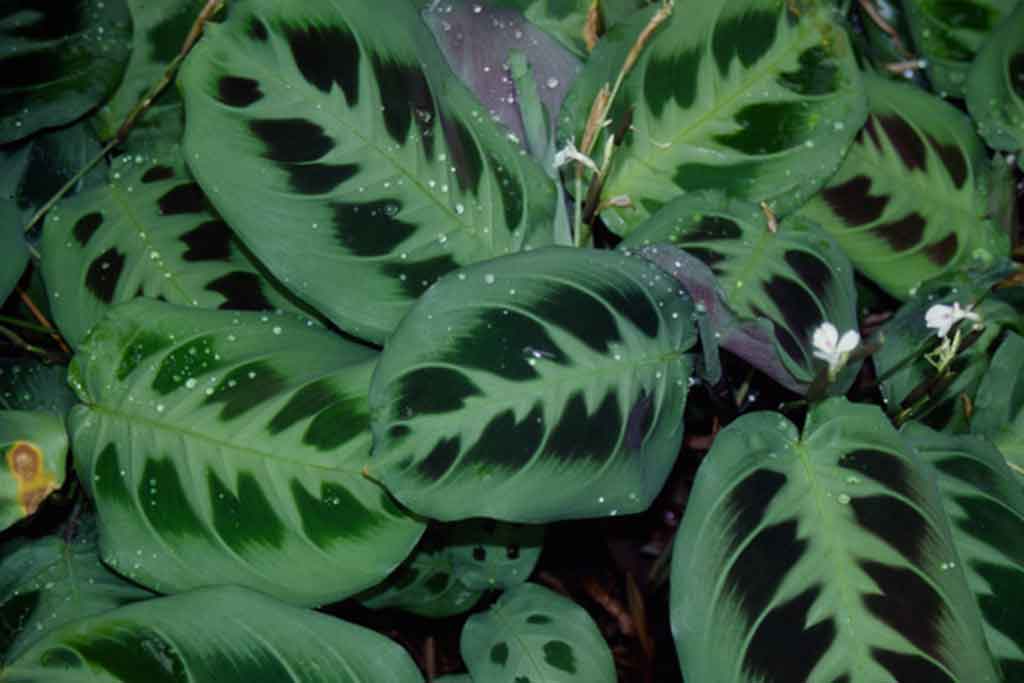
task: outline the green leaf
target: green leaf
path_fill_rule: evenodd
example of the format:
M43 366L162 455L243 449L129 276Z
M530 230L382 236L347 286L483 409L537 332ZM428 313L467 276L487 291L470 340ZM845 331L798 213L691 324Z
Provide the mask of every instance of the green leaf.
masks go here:
M71 365L70 378L83 403L71 415L76 471L98 508L103 560L121 573L154 590L170 593L224 582L248 586L296 604L319 604L338 600L381 581L409 553L424 528L397 509L384 492L360 473L371 450L366 394L377 354L290 316L199 310L139 299L112 309L83 343Z
M641 225L622 242L623 249L662 243L673 244L702 260L716 276L730 308L743 320L765 319L770 321L774 336L776 352L792 379L786 386L804 391L824 365L813 356L813 333L824 322L831 322L842 332L857 328L857 301L851 263L831 238L816 225L799 216L783 221L775 233L771 231L760 208L752 203L731 199L717 192L685 195L671 202ZM839 383L840 388L849 386L857 371L852 365Z
M978 388L974 405L974 413L970 421L971 432L988 438L996 445L1011 467L1018 475L1024 475L1024 337L1009 331L1004 340L991 356L991 362Z
M256 681L301 681L305 683L422 683L423 679L409 655L399 645L367 629L317 613L283 605L259 593L236 587L224 587L147 601L73 623L50 635L23 654L4 671L6 681L25 683L109 683L117 681L128 683L252 683Z
M698 472L675 543L672 569L671 618L682 670L687 681L743 682L780 681L875 683L882 681L927 681L931 683L995 683L1000 680L986 645L977 609L962 572L948 570L959 561L932 474L877 408L836 398L812 406L802 436L781 414L762 412L741 417L720 432Z
M95 521L89 517L80 521L73 540L52 536L8 545L3 548L3 562L0 566L0 657L8 662L51 631L73 621L102 613L130 603L151 598L153 594L113 574L99 561Z
M820 224L833 235L858 269L899 300L909 298L923 282L945 273L972 267L988 267L998 258L1008 256L1009 240L989 217L990 169L987 154L969 119L949 104L916 88L876 76L865 76L871 112L838 173L829 182L827 187L800 211Z
M455 78L412 4L402 0L340 3L321 0L299 3L258 0L234 7L226 23L212 26L187 60L180 77L187 112L186 145L190 167L222 215L273 273L347 332L380 343L432 282L465 264L551 242L554 189L543 170L514 144ZM388 30L381 31L381 16L388 17Z
M65 477L68 437L63 420L49 411L0 410L0 452L4 459L0 472L0 530L5 529L15 522L34 513L46 497L62 485Z
M963 97L970 67L977 54L991 38L993 31L1004 24L1019 0L905 0L903 3L915 44L927 63L929 77L935 90L944 96Z
M960 559L959 568L947 562L945 569L964 572L980 608L987 641L1002 670L1003 678L1007 683L1024 679L1024 624L1017 610L1011 607L1024 593L1024 555L1019 542L1024 529L1024 491L999 452L983 439L937 433L915 423L903 428L903 434L911 441L923 460L934 468Z
M573 681L592 683L615 683L616 674L611 652L594 622L585 610L568 599L542 586L526 583L508 591L487 611L471 616L463 628L460 646L462 656L473 680L491 683L520 683L527 681L550 683L566 683Z
M0 199L0 253L4 254L4 263L0 270L0 306L4 302L14 289L23 274L29 258L29 251L25 239L19 212L15 202L10 200Z
M1011 152L1020 151L1024 145L1024 4L1018 3L1016 10L1000 24L978 55L969 73L966 96L968 109L976 124L981 135L992 148Z
M21 359L0 359L0 410L9 410L48 411L64 419L73 405L77 403L75 396L67 383L67 368L63 366L46 365L38 361Z
M143 295L182 305L239 310L296 310L249 261L230 228L212 210L202 189L188 174L176 148L153 158L129 154L115 160L107 183L64 201L48 213L41 243L42 269L53 314L64 338L75 348L110 306Z
M688 352L695 343L692 302L662 270L642 260L617 253L550 247L474 265L442 279L423 296L387 342L369 392L375 451L368 471L403 503L419 514L446 521L481 516L520 523L632 513L646 509L662 485L677 456L682 437L682 417L693 360Z
M19 0L6 3L0 11L0 119L0 144L19 139L42 129L70 123L95 107L115 88L121 77L131 48L131 19L123 0L70 0L66 2L52 2L48 0Z
M473 683L472 677L468 674L452 674L433 679L435 683Z
M833 21L830 3L801 2L799 16L792 14L794 3L777 0L716 0L678 7L649 42L615 98L611 119L617 122L632 108L632 128L615 152L599 199L629 197L632 208L609 208L601 214L612 231L623 236L680 193L712 189L755 202L766 201L779 216L793 211L811 196L837 168L840 157L866 116L864 97L851 46L843 29ZM615 83L626 55L652 13L643 11L609 34L597 47L569 97L561 138L580 141L590 106L602 85ZM603 129L602 140L622 126L613 125ZM599 140L594 150L604 150L604 142Z
M476 590L509 589L526 581L536 565L543 547L544 529L543 525L525 525L504 523L483 519L472 519L452 525L448 548L456 577L468 587Z

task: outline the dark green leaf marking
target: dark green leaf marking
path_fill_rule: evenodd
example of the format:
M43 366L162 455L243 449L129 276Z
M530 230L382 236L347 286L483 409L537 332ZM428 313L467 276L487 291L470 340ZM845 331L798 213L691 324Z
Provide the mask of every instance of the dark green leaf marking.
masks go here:
M983 491L998 491L1000 476L986 464L967 457L952 456L933 463L936 468L944 474L959 480ZM1020 530L1024 533L1024 527Z
M250 38L259 42L265 42L268 40L269 36L266 26L262 21L254 17L250 17L247 34Z
M924 251L928 259L938 266L944 266L949 264L956 255L958 246L958 238L956 233L951 233L941 240L925 247Z
M628 415L625 436L625 446L631 450L640 450L643 446L649 431L653 423L653 394L647 394L646 390L642 389L639 397L630 410Z
M319 379L301 388L293 394L288 401L267 425L267 431L274 436L299 422L315 415L322 411L324 407L345 399L336 389L330 379Z
M911 213L901 218L880 224L872 228L871 232L882 239L890 245L894 251L899 252L905 251L918 246L923 236L926 225L925 219L919 213Z
M315 123L301 118L287 118L285 119L257 119L249 122L250 129L265 145L264 156L273 161L284 163L299 163L316 161L333 149L334 144L330 137L326 135L323 128Z
M802 144L808 130L806 108L802 102L764 102L745 106L735 116L735 120L740 129L733 133L715 136L716 142L746 154L775 154L798 145Z
M187 683L190 679L181 656L172 643L156 631L135 622L113 622L100 629L81 634L72 634L62 639L64 645L78 652L89 664L107 671L114 680L133 680L151 683Z
M95 259L88 267L85 278L85 285L102 303L111 304L113 300L117 284L125 263L126 255L114 247L111 247Z
M876 495L850 499L858 524L887 543L910 560L916 563L923 559L929 530L927 521L911 506L899 498L887 495ZM899 525L892 522L896 519L900 520Z
M552 620L549 616L541 614L532 614L526 618L526 622L530 624L542 625L546 624L551 623Z
M788 480L784 474L771 470L761 469L753 472L734 487L725 500L724 504L727 508L724 519L732 520L727 535L730 550L734 552L761 523L771 502Z
M826 619L806 627L810 620L810 612L821 591L820 585L815 585L786 602L771 609L757 628L744 657L743 668L750 680L757 680L766 683L786 683L809 680L810 674L835 640L836 628L833 619ZM790 647L793 642L801 643L800 656L794 656Z
M271 399L284 390L287 385L287 378L266 362L257 361L242 365L230 371L221 381L212 394L205 399L204 405L223 404L219 417L223 422L237 418L250 410Z
M1015 568L983 562L973 562L972 567L987 583L991 594L976 594L986 622L1020 647L1024 646L1024 617L1020 610L1008 608L1004 596L1017 594L1024 582L1024 573ZM1000 662L1006 670L1007 663L1018 668L1024 666L1024 660L1004 660ZM1015 678L1003 678L1007 681L1015 681L1021 679Z
M402 64L384 60L379 54L372 54L371 62L379 90L385 128L391 138L400 145L405 145L411 127L414 123L418 126L424 151L428 160L432 158L434 143L430 133L432 122L436 113L431 90L424 75L417 66Z
M282 547L285 535L285 528L256 478L249 472L240 472L237 481L237 497L231 490L212 470L206 471L214 526L219 536L235 551L243 554L250 550L266 548L278 549Z
M350 396L339 395L337 399L315 417L303 435L302 442L323 451L331 451L341 446L361 434L368 432L370 420L365 397L360 395Z
M893 566L870 560L862 560L857 563L871 577L878 588L878 592L862 596L865 607L921 650L941 662L945 661L946 649L943 642L942 623L948 609L942 598L931 584L917 572L905 567Z
M33 590L12 595L2 605L0 613L0 651L6 656L10 648L39 604L41 596L39 590Z
M426 367L415 369L399 378L400 385L395 405L396 418L408 419L420 414L441 414L456 411L463 407L465 400L471 396L482 394L479 388L464 374L456 370L442 367Z
M539 374L531 363L541 359L567 366L572 363L548 334L544 326L531 317L511 309L486 308L480 312L474 324L458 336L445 353L440 356L439 361L487 371L512 381L522 381L536 378Z
M197 379L204 375L224 367L228 361L218 357L215 338L209 335L204 335L179 346L165 356L150 387L160 395L166 395L184 386L191 377Z
M554 668L570 674L575 674L577 670L576 665L576 659L572 648L568 643L558 640L554 640L546 642L542 648L544 655L544 661Z
M122 507L130 509L133 507L133 500L130 492L124 480L124 476L121 471L117 450L113 443L108 443L98 455L94 466L93 483L97 498L101 498Z
M827 188L823 191L822 196L836 214L840 218L849 226L854 227L869 224L879 219L883 213L890 199L888 196L873 197L869 193L872 182L868 176L858 175L836 186Z
M335 15L332 26L285 27L284 32L296 65L305 80L325 94L329 93L335 82L341 89L349 107L354 107L358 101L360 49L349 28Z
M203 212L207 209L206 198L198 184L190 181L173 188L159 198L157 202L159 211L163 215L174 215Z
M988 33L994 26L1000 14L993 9L977 2L964 0L930 0L929 4L935 17L956 28L966 28Z
M1018 542L1024 532L1024 520L999 503L979 496L957 496L956 501L964 511L964 517L955 521L956 525L966 533L995 550L1011 559L1020 567L1024 567L1024 547Z
M807 96L818 96L830 94L839 87L839 69L829 52L820 46L814 46L801 53L799 57L799 66L796 71L784 73L779 77L778 82L785 87L799 94Z
M175 177L175 172L171 167L162 165L155 165L147 170L143 175L141 179L142 183L147 184L164 180L167 180Z
M400 220L396 218L402 209L402 203L396 199L389 199L365 202L335 202L330 205L333 213L334 234L343 247L355 255L367 257L388 255L416 231L418 225Z
M103 215L98 212L90 212L77 220L72 231L74 237L79 244L84 247L103 223Z
M1008 62L1008 79L1013 90L1019 98L1024 99L1024 52L1018 52L1011 57Z
M695 102L698 79L698 71L701 60L701 53L697 48L659 59L651 59L644 74L644 97L655 118L660 118L670 97L679 109L688 109Z
M306 534L317 546L324 549L341 539L354 539L365 538L376 524L375 515L367 508L343 486L330 482L323 482L321 486L320 499L312 496L298 479L293 479L290 488Z
M797 521L791 520L769 526L758 532L742 551L730 568L726 580L729 595L735 595L740 609L746 618L748 626L752 626L761 616L772 600L787 574L800 560L807 548L807 541L798 538Z
M700 163L690 163L679 165L673 177L673 182L679 187L686 190L717 189L731 195L740 196L745 196L749 191L753 181L762 170L761 162L751 161L722 165L716 165Z
M712 49L719 71L724 75L728 74L733 58L738 57L744 66L749 67L766 53L775 41L779 18L777 12L769 10L750 9L728 19L715 27L713 37Z
M493 645L490 651L490 661L500 666L504 667L507 663L509 653L508 644L504 642L500 642Z
M609 352L611 343L621 341L621 337L614 317L605 305L595 297L600 294L583 290L566 283L553 283L545 289L541 298L529 303L527 309L540 318L564 330L595 351L605 353ZM548 346L540 345L544 350L557 348L552 344ZM613 297L618 290L611 290Z
M411 299L415 299L422 295L429 287L441 277L460 268L459 264L448 254L409 262L404 261L385 263L381 265L381 271L385 274L398 280L402 293Z
M357 164L340 164L311 163L307 164L297 164L285 166L289 176L290 187L298 193L307 194L324 194L330 192L340 184L354 176L361 167Z
M705 215L699 222L680 233L679 238L680 243L685 243L705 241L726 241L737 240L742 237L742 230L738 224L730 218L713 215Z
M622 417L617 401L617 393L613 390L608 393L592 415L588 415L585 400L582 392L576 392L570 397L558 422L554 427L546 444L546 451L553 456L563 460L574 460L587 458L597 462L603 462L617 447L622 427Z
M968 171L967 162L962 151L959 146L955 144L943 145L932 135L926 133L926 138L934 151L940 159L957 188L962 188L967 179Z
M483 162L480 150L470 131L461 121L444 117L443 122L443 128L449 148L451 160L456 170L456 180L463 191L477 195L480 181L483 170Z
M147 358L172 345L173 341L163 334L145 329L138 329L132 335L130 342L122 354L120 362L116 371L116 376L119 381L123 380L130 374Z
M428 480L435 481L441 478L453 465L459 453L461 440L458 436L452 438L439 440L433 448L417 466L416 470L419 475Z
M265 97L257 81L249 78L236 76L222 76L218 82L218 99L226 105L237 108L245 108Z
M619 314L631 322L637 329L650 338L656 338L660 331L660 319L657 308L643 289L638 286L634 286L624 290L618 288L611 284L596 286L594 292L595 296L603 300Z
M446 572L438 572L429 577L424 583L426 590L435 595L439 595L445 591L451 582L452 576Z
M272 310L274 307L263 293L263 282L257 273L245 271L234 271L209 282L204 288L208 291L216 292L224 297L225 301L217 307L223 310Z
M897 115L880 115L877 119L902 161L908 170L925 169L926 163L926 150L924 142L909 122Z
M824 300L831 285L833 278L831 268L818 257L809 252L796 249L790 249L785 252L784 259L799 277L804 284L811 288L815 295Z
M86 15L81 6L82 2L55 5L44 0L23 0L18 3L7 5L0 11L0 18L6 19L23 9L28 16L19 17L20 21L5 29L5 33L15 36L41 42L55 40L83 31L86 27L84 23Z
M231 244L233 235L227 224L221 220L210 220L202 223L195 228L185 233L179 239L189 247L183 254L183 259L190 262L205 261L230 261L231 253Z
M539 402L518 423L512 410L503 411L493 418L484 429L476 443L467 451L463 465L469 467L477 465L492 465L518 471L533 457L540 445L544 435L543 406Z
M155 532L166 537L207 537L208 533L203 523L195 513L191 502L183 489L174 461L168 457L158 459L148 458L137 489L139 506Z
M928 683L958 683L935 664L918 655L899 652L876 647L871 649L872 657L877 661L898 681L928 681Z
M809 340L812 330L819 326L825 317L818 303L801 284L796 281L778 276L774 276L763 284L766 293L773 301L782 315L786 325L796 337Z

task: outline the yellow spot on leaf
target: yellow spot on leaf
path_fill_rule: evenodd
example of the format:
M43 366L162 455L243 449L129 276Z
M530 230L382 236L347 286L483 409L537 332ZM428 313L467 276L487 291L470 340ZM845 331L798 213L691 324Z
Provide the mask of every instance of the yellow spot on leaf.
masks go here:
M42 453L34 444L24 441L18 441L7 451L6 458L7 467L17 483L16 499L26 516L33 514L45 498L58 487L55 475L45 469L45 459Z

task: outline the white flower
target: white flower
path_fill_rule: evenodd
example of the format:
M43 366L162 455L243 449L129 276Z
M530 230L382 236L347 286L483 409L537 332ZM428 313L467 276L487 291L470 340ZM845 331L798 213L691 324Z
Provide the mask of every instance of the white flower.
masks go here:
M936 330L936 335L941 338L945 338L952 327L961 320L966 319L979 323L981 319L978 314L972 311L972 306L961 308L959 302L954 302L952 306L941 304L935 304L926 311L925 318L927 327Z
M814 356L827 362L829 367L829 373L832 377L844 366L849 355L859 344L861 340L859 333L855 330L849 330L840 337L837 327L829 322L823 322L815 331L813 336Z
M579 151L572 140L569 140L565 147L556 153L553 162L553 166L557 169L571 161L576 161L582 164L596 173L600 172L597 166L593 160Z

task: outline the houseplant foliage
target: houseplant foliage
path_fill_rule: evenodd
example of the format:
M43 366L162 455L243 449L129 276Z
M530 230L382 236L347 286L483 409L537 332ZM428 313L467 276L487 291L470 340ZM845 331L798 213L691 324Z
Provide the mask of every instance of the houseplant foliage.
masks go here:
M1024 282L1015 258L1024 94L1024 1L714 0L677 6L644 0L253 0L168 3L81 0L0 3L0 498L0 681L423 681L527 683L641 680L623 652L642 650L647 681L1015 683L1024 677L1024 624L1011 609L1024 593L1024 490ZM627 580L628 611L591 586L587 603L544 560L551 537L650 510L684 516L645 581ZM415 619L460 631L442 665L418 653L401 626Z

